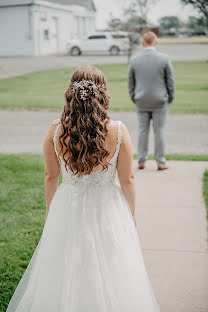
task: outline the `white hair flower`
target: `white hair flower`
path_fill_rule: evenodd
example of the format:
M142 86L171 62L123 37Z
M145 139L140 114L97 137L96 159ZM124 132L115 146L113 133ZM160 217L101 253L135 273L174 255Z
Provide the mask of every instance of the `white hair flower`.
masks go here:
M86 97L84 97L88 95L88 91L83 89L81 89L79 93L80 93L80 96L82 100L86 100Z
M97 94L98 86L94 81L93 83L93 87L92 85L93 89L93 93L96 97Z
M73 86L72 91L75 95L76 90L79 89L80 89L79 93L82 100L86 100L86 96L88 95L88 90L84 89L87 88L91 85L92 85L92 92L94 96L97 96L97 92L99 88L99 87L94 81L90 80L88 80L82 79L82 80L78 82L76 81L73 82Z

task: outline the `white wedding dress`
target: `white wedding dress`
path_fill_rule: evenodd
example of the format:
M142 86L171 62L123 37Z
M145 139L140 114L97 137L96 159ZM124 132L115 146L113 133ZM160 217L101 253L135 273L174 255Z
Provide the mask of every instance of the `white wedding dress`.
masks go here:
M116 167L121 139L120 121L118 123L118 139L116 151L111 160L111 164L106 171L96 171L80 178L65 170L63 159L59 158L62 174L62 182L59 186L52 200L47 220L45 224L41 238L30 262L7 308L7 312L158 312L159 308L152 290L144 264L138 236L128 203L120 187L116 182ZM54 133L54 144L57 157L56 139L59 123Z

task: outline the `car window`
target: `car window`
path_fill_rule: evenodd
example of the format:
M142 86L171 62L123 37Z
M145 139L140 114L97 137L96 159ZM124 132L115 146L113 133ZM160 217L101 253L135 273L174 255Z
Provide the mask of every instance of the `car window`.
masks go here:
M121 39L128 38L128 36L126 35L118 34L114 34L111 36L115 39Z
M106 36L104 35L92 35L94 36L89 36L88 39L91 40L102 39L106 39Z

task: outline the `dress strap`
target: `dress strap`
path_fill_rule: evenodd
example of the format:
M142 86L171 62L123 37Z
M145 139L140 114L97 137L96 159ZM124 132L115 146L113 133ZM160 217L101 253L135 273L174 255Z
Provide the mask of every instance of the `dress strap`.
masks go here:
M120 147L121 141L121 135L122 137L121 128L121 121L117 121L118 129L117 141L116 154L117 155L118 155Z
M57 135L60 123L59 125L59 122L55 129L53 137L53 140L55 152L58 159L59 161L59 157L57 149L56 140Z

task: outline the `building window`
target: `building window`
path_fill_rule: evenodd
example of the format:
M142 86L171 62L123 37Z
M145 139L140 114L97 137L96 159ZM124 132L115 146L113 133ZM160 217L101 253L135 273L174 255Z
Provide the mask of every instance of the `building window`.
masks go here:
M44 40L47 40L48 42L49 38L49 31L50 30L46 29L44 31Z

